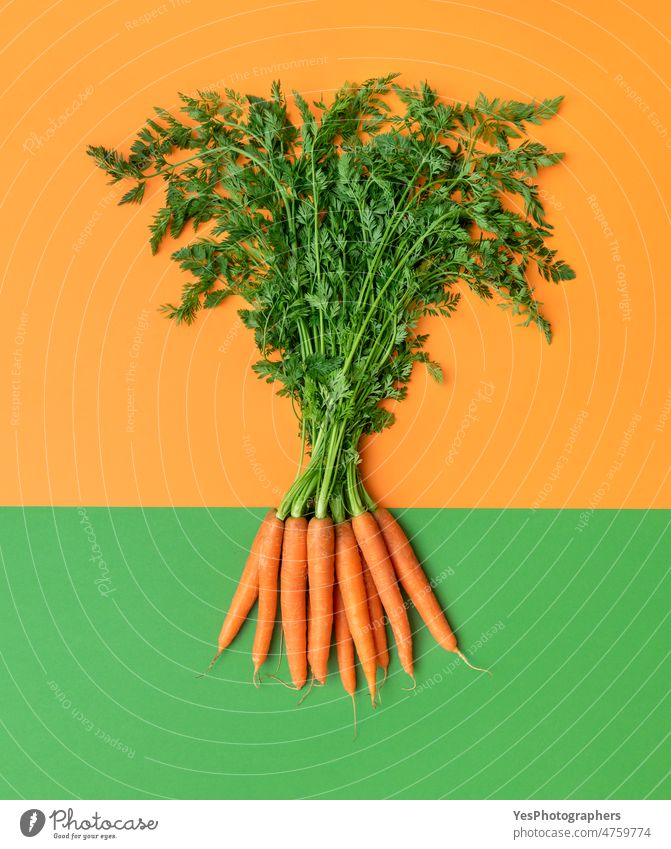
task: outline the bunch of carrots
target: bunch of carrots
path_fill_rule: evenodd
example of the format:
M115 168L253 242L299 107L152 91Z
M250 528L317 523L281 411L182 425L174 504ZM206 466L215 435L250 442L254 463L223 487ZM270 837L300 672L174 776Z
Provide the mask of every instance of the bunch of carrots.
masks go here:
M353 698L356 688L355 650L364 673L373 707L376 703L378 666L387 675L389 659L385 626L385 615L391 627L403 669L414 680L412 636L401 586L440 646L467 662L407 537L395 518L382 506L346 519L287 517L284 521L271 509L260 526L222 628L213 664L231 643L258 599L258 617L252 652L255 680L268 655L277 616L278 596L288 664L294 689L301 690L306 682L309 668L316 683L325 684L332 637L334 631L339 672L345 690Z
M258 597L259 609L253 656L255 677L267 657L279 600L293 687L303 688L308 674L323 684L334 627L341 674L348 693L355 689L354 649L357 653L375 704L377 667L388 668L384 616L390 623L404 670L413 677L412 638L401 587L441 646L460 655L454 635L400 526L368 495L360 471L362 442L394 424L393 405L405 398L416 365L424 365L436 381L443 382L443 368L429 356L421 324L427 316L451 318L464 296L497 303L526 325L535 324L549 342L552 331L535 294L536 283L571 281L575 273L548 244L552 234L536 179L540 169L563 159L530 135L529 128L554 117L562 97L524 102L478 96L472 104L442 97L427 82L415 87L399 86L396 73L358 83L346 82L326 100L309 102L296 90L288 99L277 80L266 98L225 89L181 96L180 115L158 107L126 152L96 145L87 151L114 182L129 181L121 204L141 203L150 184L165 188L150 225L152 252L190 227L193 233L171 256L186 275L179 302L165 304L163 310L178 324L191 324L199 313L241 299L240 318L253 335L259 354L253 370L291 402L301 440L297 474L278 507L262 524L220 635L219 652L225 651Z

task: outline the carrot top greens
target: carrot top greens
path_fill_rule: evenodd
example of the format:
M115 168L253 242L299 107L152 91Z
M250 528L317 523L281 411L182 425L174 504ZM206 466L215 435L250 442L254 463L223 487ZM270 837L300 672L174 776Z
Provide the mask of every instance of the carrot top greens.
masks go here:
M425 350L427 336L415 332L422 315L452 315L465 287L521 317L523 325L536 324L550 342L551 331L527 278L530 266L553 283L574 278L573 270L546 245L551 232L534 179L540 167L556 164L562 156L527 138L527 124L539 124L555 115L562 98L534 102L491 100L480 94L473 105L444 102L427 83L415 88L398 86L394 75L340 87L329 106L320 101L310 104L294 90L295 119L278 82L273 83L269 99L233 92L201 92L197 98L181 95L183 120L163 109L140 130L128 156L100 146L87 151L115 182L125 179L135 181L119 203L141 202L149 179L163 179L166 197L151 226L151 251L156 252L164 238L178 236L189 222L196 228L209 222L208 230L171 255L189 275L179 303L162 308L174 321L191 324L200 309L216 307L230 294L242 296L249 305L239 312L246 326L253 330L261 356L253 369L292 401L311 458L280 504L278 516L361 514L368 500L358 472L360 438L393 424L393 415L380 402L404 398L414 363L425 363L433 377L442 381L442 371Z

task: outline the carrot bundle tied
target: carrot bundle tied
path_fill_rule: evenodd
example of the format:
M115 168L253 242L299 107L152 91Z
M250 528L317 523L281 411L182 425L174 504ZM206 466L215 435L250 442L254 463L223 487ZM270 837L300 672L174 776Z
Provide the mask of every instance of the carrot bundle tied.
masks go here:
M400 587L406 591L440 645L459 654L456 639L403 532L386 510L377 510L360 476L361 441L392 426L394 417L384 403L404 398L418 362L440 383L443 371L425 347L429 336L415 332L422 315L450 316L459 306L464 283L484 301L497 300L551 339L551 328L527 271L555 284L575 278L573 270L548 243L552 233L537 180L539 170L562 160L536 137L536 127L557 114L562 97L522 102L479 94L473 103L446 102L430 84L402 85L398 73L384 73L356 83L345 82L324 99L310 102L294 91L290 100L277 79L266 98L227 89L182 96L178 114L159 107L125 151L91 145L87 152L114 183L128 182L120 204L140 203L150 194L157 205L151 226L151 252L192 226L196 229L171 256L189 276L177 301L161 307L170 319L189 325L203 309L227 308L232 294L246 303L239 313L245 327L253 331L259 357L253 370L289 398L302 429L298 469L274 513L264 519L219 636L219 654L230 644L258 596L259 614L253 649L255 676L268 654L277 609L278 585L292 686L302 688L310 666L315 681L326 682L333 622L334 570L339 574L344 618L363 669L373 703L376 691L374 660L386 671L389 663L384 618L391 624L403 669L413 676L412 634ZM514 215L508 211L514 195L522 201ZM305 593L309 600L306 646ZM363 569L352 534L370 573Z

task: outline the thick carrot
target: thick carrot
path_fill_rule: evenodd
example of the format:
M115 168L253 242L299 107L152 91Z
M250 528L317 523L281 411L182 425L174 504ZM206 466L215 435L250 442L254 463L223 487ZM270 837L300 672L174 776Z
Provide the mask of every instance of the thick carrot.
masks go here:
M367 511L352 518L352 526L363 555L369 568L379 596L394 634L401 663L407 674L414 678L412 651L412 636L406 609L383 537L375 519L371 513Z
M254 666L254 675L256 676L260 667L266 659L272 638L276 615L278 587L278 575L284 526L284 522L273 514L267 517L268 523L268 528L260 546L258 571L259 579L259 602L257 624L252 651L252 658Z
M319 683L324 684L328 673L328 660L333 622L334 552L334 534L333 523L330 518L314 518L309 521L307 537L308 569L308 580L310 604L310 616L308 642L308 648L312 672Z
M376 664L377 650L370 615L365 581L357 543L350 521L335 524L335 567L337 580L342 596L347 621L367 682L373 705L375 705L376 687Z
M338 585L334 591L334 625L337 657L340 677L346 692L353 697L356 690L356 678L354 644L350 630L343 602L343 598Z
M275 515L275 510L270 510L262 522L252 544L249 555L218 638L218 654L222 653L234 639L248 615L258 596L258 568L259 552L262 541L268 529L271 518Z
M457 652L457 640L406 535L394 517L384 508L378 506L374 515L383 535L398 578L407 594L438 644L448 651Z
M285 520L280 577L280 596L282 621L289 669L294 686L299 690L304 686L307 675L307 659L306 655L307 639L306 599L307 581L307 519L289 517Z
M376 650L376 662L383 670L385 678L387 674L389 662L389 657L385 624L384 619L384 611L368 568L364 559L362 562L364 579L368 601L370 619Z

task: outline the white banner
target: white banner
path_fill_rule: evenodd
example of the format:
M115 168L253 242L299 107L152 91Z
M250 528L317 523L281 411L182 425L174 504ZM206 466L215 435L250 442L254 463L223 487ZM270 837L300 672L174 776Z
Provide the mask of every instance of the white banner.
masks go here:
M583 849L590 847L671 847L671 803L658 801L542 801L180 801L0 801L0 848L5 849L61 845L184 847L191 849L232 846L256 849L293 849L314 842L318 849L357 849L361 847L412 847L421 842L435 849L500 849L504 847L552 847L560 844Z

